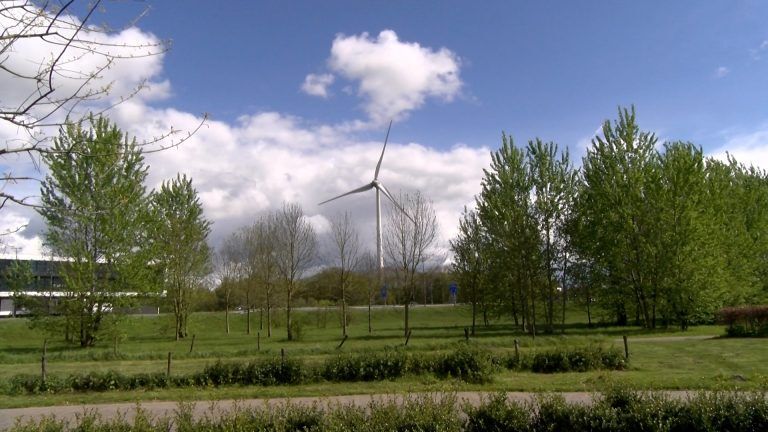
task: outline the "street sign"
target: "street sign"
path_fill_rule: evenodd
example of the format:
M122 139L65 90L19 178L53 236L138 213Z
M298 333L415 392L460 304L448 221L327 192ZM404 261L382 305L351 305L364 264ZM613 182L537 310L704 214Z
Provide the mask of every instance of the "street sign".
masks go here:
M386 299L387 297L387 291L388 287L386 284L381 287L380 294L382 299Z
M451 296L456 297L458 289L458 286L456 282L451 282L449 285L449 289Z

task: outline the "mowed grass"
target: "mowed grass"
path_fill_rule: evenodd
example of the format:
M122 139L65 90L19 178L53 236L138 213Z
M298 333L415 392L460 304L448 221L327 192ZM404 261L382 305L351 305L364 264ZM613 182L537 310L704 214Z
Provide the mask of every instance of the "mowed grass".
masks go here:
M623 349L622 335L628 335L630 348L630 369L618 372L561 373L548 375L509 371L499 371L492 383L479 386L422 376L375 383L323 383L301 386L196 388L145 391L0 397L1 407L145 400L178 400L389 393L393 392L474 390L493 391L598 391L610 383L617 381L639 389L768 388L768 342L764 339L728 339L718 337L724 333L722 326L702 326L683 332L674 329L649 331L634 327L587 327L580 311L570 311L565 333L530 338L506 320L496 319L486 328L480 319L473 342L496 352L512 352L516 338L523 352L592 344ZM282 311L275 311L277 325L270 339L259 327L259 312L252 313L252 334L246 335L245 314L231 314L231 333L225 334L224 313L201 313L193 315L189 332L195 335L194 350L190 353L191 338L177 342L173 340L171 316L128 316L124 324L125 340L120 342L117 357L113 353L112 341L103 341L102 347L82 349L58 340L48 341L48 373L62 375L95 371L116 370L126 373L165 372L168 352L173 353L172 373L192 373L215 361L246 361L279 355L282 348L288 356L299 357L308 362L319 362L338 353L362 352L404 345L403 308L374 309L372 334L367 331L367 311L354 308L348 338L340 349L341 335L339 312L335 309L297 311L295 316L301 321L301 340L287 342ZM471 322L470 308L461 305L436 307L414 306L411 315L412 335L405 350L435 352L452 350L464 337L464 330ZM0 320L0 380L21 373L38 374L44 336L29 328L25 319Z

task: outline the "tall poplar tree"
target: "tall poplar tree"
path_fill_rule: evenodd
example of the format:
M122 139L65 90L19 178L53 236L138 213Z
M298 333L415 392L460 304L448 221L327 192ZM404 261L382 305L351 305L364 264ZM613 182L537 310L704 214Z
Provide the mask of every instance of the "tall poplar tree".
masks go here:
M189 316L192 310L194 289L199 286L202 279L210 270L210 250L207 243L207 237L210 232L210 223L204 216L202 206L190 179L185 176L177 176L175 179L162 183L159 191L152 196L152 205L156 222L153 241L156 247L155 265L162 270L166 297L171 304L175 320L175 340L187 337Z
M135 141L126 136L105 118L92 116L82 122L66 124L54 140L53 148L42 156L50 171L42 185L40 213L47 223L46 242L58 256L67 258L61 265L63 280L70 297L62 300L69 306L60 311L69 314L78 328L80 346L87 347L96 343L106 313L132 304L137 297L126 293L142 293L157 289L157 281L148 265L152 257L148 233L152 221L148 198L143 183L147 173L142 154Z
M504 312L510 312L516 322L520 322L524 329L531 333L536 333L536 305L538 297L537 292L540 274L540 239L533 211L531 192L533 187L526 160L525 151L515 146L512 139L503 134L501 147L491 154L491 167L484 171L481 193L477 198L478 216L489 237L492 248L489 252L493 267L509 269L505 272L491 272L497 276L495 294L497 304Z

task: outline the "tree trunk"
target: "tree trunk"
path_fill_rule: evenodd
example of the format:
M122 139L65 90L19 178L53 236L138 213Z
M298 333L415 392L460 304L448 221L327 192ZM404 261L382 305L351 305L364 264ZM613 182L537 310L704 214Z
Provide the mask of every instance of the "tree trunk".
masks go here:
M288 342L293 340L292 328L291 323L291 309L292 291L292 287L290 281L287 291L287 299L286 316L287 338Z
M249 298L249 295L246 291L246 322L247 320L246 327L246 334L250 336L251 330L251 306Z
M346 284L342 283L342 294L341 298L342 308L342 335L345 336L347 335L347 314L346 310L345 293L345 285Z
M410 301L406 300L404 311L404 325L405 327L404 332L404 336L408 337L407 336L410 328L409 325L409 305Z
M225 315L226 335L230 334L230 330L229 311L229 293L227 293L225 297Z
M270 296L268 291L266 301L267 301L266 305L267 321L267 335L270 339L271 338L272 334L272 332L271 309Z

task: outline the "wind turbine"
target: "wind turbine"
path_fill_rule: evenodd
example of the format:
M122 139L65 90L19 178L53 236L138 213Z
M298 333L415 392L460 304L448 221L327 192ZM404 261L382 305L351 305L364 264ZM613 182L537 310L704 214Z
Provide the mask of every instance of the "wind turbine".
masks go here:
M378 179L379 174L391 127L393 121L390 121L380 158L376 166L373 180L369 183L358 188L319 203L321 205L330 202L348 195L364 192L374 188L376 192L376 211L377 233L378 271L378 282L380 288L382 283L384 262L383 256L382 237L381 206L380 193L388 198L398 210L402 212L410 220L415 223L413 219L395 199L383 184Z

